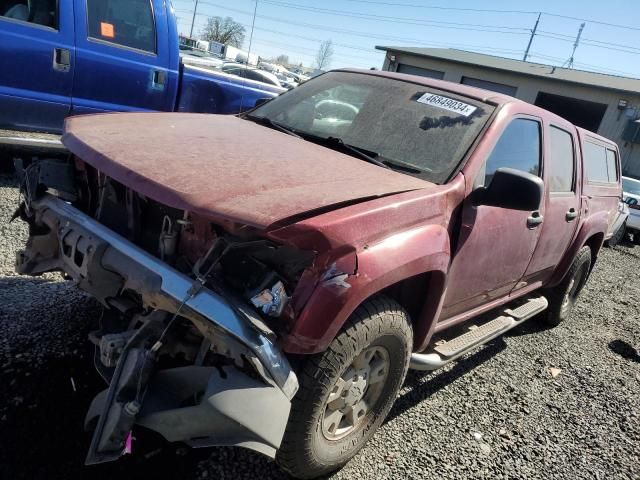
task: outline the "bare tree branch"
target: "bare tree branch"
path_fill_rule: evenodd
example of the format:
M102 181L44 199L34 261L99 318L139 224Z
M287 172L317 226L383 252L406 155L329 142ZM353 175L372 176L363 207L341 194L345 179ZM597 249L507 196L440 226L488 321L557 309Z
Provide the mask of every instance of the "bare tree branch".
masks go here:
M331 40L327 40L322 42L319 49L315 59L316 67L321 70L328 68L330 66L334 52L332 42Z
M204 40L217 42L239 48L242 46L245 38L245 27L230 17L221 18L217 16L208 18L206 26L202 29L201 38Z

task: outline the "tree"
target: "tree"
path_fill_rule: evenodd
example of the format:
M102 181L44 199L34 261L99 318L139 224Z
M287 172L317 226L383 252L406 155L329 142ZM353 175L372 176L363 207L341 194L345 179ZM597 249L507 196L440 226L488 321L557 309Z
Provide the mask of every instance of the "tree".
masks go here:
M277 56L275 60L276 63L282 65L288 65L289 63L289 58L288 56L284 54L281 54Z
M202 29L201 38L204 40L216 42L235 47L240 48L244 42L245 36L245 27L231 18L229 17L222 18L222 17L217 16L208 18L206 26Z
M329 67L331 63L334 52L332 42L331 40L327 40L322 42L320 46L317 54L315 59L316 67L321 70Z

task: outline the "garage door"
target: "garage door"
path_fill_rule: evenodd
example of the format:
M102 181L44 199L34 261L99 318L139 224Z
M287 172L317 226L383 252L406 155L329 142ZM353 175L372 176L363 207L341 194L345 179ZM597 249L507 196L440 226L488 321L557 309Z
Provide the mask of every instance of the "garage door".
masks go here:
M508 95L515 97L517 91L517 87L499 83L478 79L470 77L462 77L461 83L467 85L488 90Z
M444 72L428 69L417 67L411 65L403 64L398 64L396 72L415 75L431 78L442 80L444 77Z

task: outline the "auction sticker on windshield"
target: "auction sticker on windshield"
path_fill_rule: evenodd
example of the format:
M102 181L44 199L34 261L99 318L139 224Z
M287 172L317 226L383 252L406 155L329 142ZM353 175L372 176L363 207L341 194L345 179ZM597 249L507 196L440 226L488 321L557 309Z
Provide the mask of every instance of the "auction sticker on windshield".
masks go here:
M431 93L425 93L415 101L425 104L433 106L453 112L457 113L466 117L472 114L477 108L477 107L443 96Z

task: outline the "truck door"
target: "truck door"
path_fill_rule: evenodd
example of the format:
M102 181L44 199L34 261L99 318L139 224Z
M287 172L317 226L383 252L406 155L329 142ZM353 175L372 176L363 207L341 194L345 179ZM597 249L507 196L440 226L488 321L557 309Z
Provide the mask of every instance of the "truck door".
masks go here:
M70 110L74 63L73 10L70 2L59 2L55 0L21 0L20 2L0 1L0 126L10 129L40 131L56 133L62 130L64 120Z
M544 176L547 190L544 223L541 228L540 238L535 253L526 273L524 280L528 282L541 281L548 279L562 258L574 236L577 227L580 211L580 199L577 180L579 176L578 168L578 140L574 128L569 125L565 126L559 126L546 124L545 131L547 140L546 145Z
M178 45L169 45L168 15L163 0L75 0L77 64L73 87L72 114L79 114L110 111L131 111L150 110L169 111L173 110L177 81ZM169 68L173 60L177 67L171 73Z
M507 209L489 206L475 206L468 197L462 206L462 222L460 228L460 235L450 268L443 310L440 317L443 321L507 295L524 275L531 260L540 234L539 219L542 213ZM507 124L476 178L471 180L476 188L489 184L496 170L504 167L513 168L537 175L541 173L542 155L542 124L538 118L518 115Z

